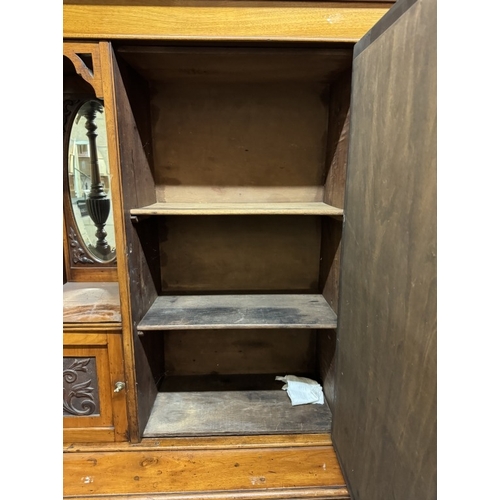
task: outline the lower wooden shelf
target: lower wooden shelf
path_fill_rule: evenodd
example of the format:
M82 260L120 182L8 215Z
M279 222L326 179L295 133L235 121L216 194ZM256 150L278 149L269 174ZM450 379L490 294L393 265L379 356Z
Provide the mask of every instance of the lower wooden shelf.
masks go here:
M157 395L153 409L144 433L144 437L160 437L240 435L293 434L330 432L332 419L328 404L315 404L292 406L286 391L280 390L266 390L262 391L218 391L196 392L162 392Z

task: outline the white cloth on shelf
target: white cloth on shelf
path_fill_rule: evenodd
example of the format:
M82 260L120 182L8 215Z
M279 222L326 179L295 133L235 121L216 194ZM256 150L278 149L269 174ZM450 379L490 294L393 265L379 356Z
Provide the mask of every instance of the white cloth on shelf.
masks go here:
M286 383L281 389L286 390L293 406L307 404L324 404L324 397L321 385L317 382L311 379L303 377L299 377L292 375L287 375L283 377L277 375L275 379Z

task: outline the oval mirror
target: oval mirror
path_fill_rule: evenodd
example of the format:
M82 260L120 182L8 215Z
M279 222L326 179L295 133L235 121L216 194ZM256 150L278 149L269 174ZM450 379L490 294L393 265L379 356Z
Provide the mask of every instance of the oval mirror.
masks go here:
M113 224L107 140L104 109L102 103L94 99L83 103L77 112L71 128L68 149L68 166L67 170L70 196L73 213L81 238L91 256L98 262L109 262L115 259L115 234Z

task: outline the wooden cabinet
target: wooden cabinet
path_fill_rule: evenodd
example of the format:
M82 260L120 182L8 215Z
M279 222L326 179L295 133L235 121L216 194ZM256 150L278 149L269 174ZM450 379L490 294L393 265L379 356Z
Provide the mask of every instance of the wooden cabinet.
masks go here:
M74 2L65 6L66 55L78 61L80 75L89 75L105 106L111 170L122 333L102 333L108 348L77 344L94 335L93 330L65 334L68 358L93 357L109 387L101 401L120 422L114 436L123 436L125 408L127 439L136 444L145 439L190 439L231 436L301 435L330 433L353 496L358 500L385 498L392 487L399 499L435 498L435 119L435 3L430 0L401 1L362 38L388 8L376 3L262 3L230 8L235 22L228 23L224 6L191 6L189 27L182 19L182 6L84 6ZM312 378L322 383L326 404L292 407L277 377L291 374ZM111 391L122 368L126 389L116 396ZM93 427L110 425L105 414ZM398 475L395 479L388 464L397 463ZM211 24L202 20L210 12ZM78 25L79 14L87 21Z
M139 435L147 437L234 434L288 432L318 431L330 432L331 420L327 406L309 405L289 413L290 401L275 378L289 374L324 379L331 360L335 338L340 242L342 226L345 156L352 50L347 48L205 47L127 44L109 46L116 100L117 136L127 138L119 142L128 283L136 365L145 378L138 393ZM256 416L250 419L249 407L253 408Z
M63 410L64 442L103 442L127 440L128 434L125 400L121 326L118 296L118 287L116 283L69 283L64 285L63 366Z

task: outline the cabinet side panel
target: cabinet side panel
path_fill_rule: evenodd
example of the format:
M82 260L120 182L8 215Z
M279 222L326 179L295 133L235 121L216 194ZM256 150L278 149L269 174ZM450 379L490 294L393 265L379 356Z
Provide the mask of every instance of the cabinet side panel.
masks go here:
M131 429L131 436L135 441L144 429L156 396L154 377L155 366L151 367L144 349L162 352L162 346L144 346L138 338L136 326L157 296L157 285L155 281L159 275L158 247L155 229L150 227L156 222L147 220L134 227L130 217L130 209L156 201L152 168L143 145L143 141L138 131L147 129L142 122L138 124L130 103L129 89L133 89L134 102L140 97L139 81L130 82L122 79L121 69L113 58L113 72L119 142L121 185L125 235L124 248L126 269L121 269L122 286L128 288L128 310L124 313L130 316L130 333L124 331L124 335L131 335L131 344L134 354L135 380L137 388L137 429ZM147 89L143 87L144 107L148 107Z
M354 59L352 113L340 290L339 328L335 367L333 439L354 500L380 500L390 498L416 500L436 498L436 6L435 0L422 0L415 3Z

